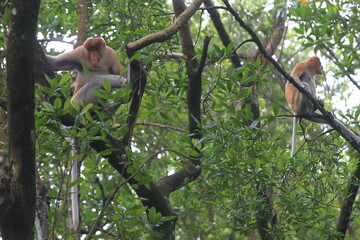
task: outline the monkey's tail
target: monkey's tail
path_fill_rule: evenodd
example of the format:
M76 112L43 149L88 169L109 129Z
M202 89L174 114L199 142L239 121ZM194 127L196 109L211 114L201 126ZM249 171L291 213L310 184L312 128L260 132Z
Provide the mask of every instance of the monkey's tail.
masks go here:
M291 143L291 157L293 157L295 153L295 149L297 140L297 127L298 117L294 117L293 122L292 140Z

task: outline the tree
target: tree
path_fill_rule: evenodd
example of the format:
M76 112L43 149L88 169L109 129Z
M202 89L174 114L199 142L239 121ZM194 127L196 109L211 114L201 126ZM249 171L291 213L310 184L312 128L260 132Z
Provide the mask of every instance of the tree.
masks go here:
M360 63L357 50L358 12L356 4L345 1L300 2L264 1L231 4L227 1L193 1L185 4L182 0L166 1L95 1L79 4L89 12L87 36L103 36L108 44L118 51L122 65L130 64L132 89L105 89L97 93L103 105L76 109L69 104L71 77L69 73L54 74L48 67L42 49L36 48L36 79L39 84L36 90L36 156L40 179L47 187L49 238L68 238L72 234L82 238L147 239L294 239L342 239L348 231L349 239L356 239L359 234L354 231L359 222L355 217L358 211L356 200L358 180L359 126L359 103L353 100L360 89L354 77ZM290 159L291 113L285 104L283 89L285 82L294 80L287 74L295 64L314 55L321 57L326 73L325 81L319 80L318 95L324 99L325 108L309 95L329 124L321 125L304 120L301 125L296 155ZM75 1L59 2L43 1L39 17L39 37L44 49L52 40L64 40L79 33L78 39L84 39L84 30L77 32ZM76 183L80 185L81 232L71 232L67 220L67 197ZM71 162L78 158L82 163L80 178L73 182L69 177ZM71 156L72 140L80 138L78 154ZM50 76L45 79L43 72Z
M33 239L34 235L33 228L35 212L35 180L34 123L34 70L35 66L34 61L34 50L28 47L36 42L37 17L39 6L39 1L12 1L8 10L11 9L10 18L5 20L9 20L9 24L11 29L7 37L6 70L7 74L7 98L8 102L7 106L8 134L8 154L2 153L0 176L1 185L0 190L1 195L0 200L0 230L4 239Z

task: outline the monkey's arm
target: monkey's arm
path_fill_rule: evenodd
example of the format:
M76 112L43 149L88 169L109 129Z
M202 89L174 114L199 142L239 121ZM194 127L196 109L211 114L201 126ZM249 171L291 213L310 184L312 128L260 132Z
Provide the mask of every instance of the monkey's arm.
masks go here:
M95 95L95 91L99 89L103 89L103 82L105 79L108 80L112 88L119 88L125 86L128 82L129 81L125 78L117 75L99 75L94 77L91 81L84 85L71 99L71 101L80 106L85 106L90 103L97 104L97 96Z
M121 71L121 66L115 51L111 48L107 46L106 49L106 53L105 51L106 56L104 56L105 60L106 58L110 67L109 70L109 72L110 74L119 75Z
M121 71L121 66L119 62L117 60L111 67L109 71L110 74L119 75Z
M83 67L82 68L82 63L86 63L88 62L85 50L83 47L79 47L69 52L61 54L56 56L52 56L46 55L48 61L50 65L54 71L59 71L64 70L62 71L76 70L74 69L81 71Z

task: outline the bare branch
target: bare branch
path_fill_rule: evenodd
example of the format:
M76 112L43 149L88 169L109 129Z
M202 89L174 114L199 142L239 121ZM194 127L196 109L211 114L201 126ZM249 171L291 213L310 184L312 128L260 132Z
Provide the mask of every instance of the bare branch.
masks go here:
M186 56L182 53L171 52L167 52L166 55L171 58L173 58L186 59Z
M184 132L184 130L183 129L168 125L156 123L141 122L138 122L134 124L137 125L142 125L153 126L162 128L166 128L182 132Z

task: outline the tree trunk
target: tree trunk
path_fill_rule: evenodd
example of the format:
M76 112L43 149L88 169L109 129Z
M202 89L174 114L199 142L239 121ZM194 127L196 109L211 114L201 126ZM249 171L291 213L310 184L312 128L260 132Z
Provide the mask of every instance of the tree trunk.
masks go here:
M20 239L25 240L34 238L34 225L36 193L35 186L35 165L34 142L35 138L34 125L34 51L33 45L36 39L37 19L40 1L28 0L13 0L11 4L10 26L11 30L7 40L7 46L6 65L7 69L8 115L8 127L9 151L8 155L0 164L0 229L4 240Z

